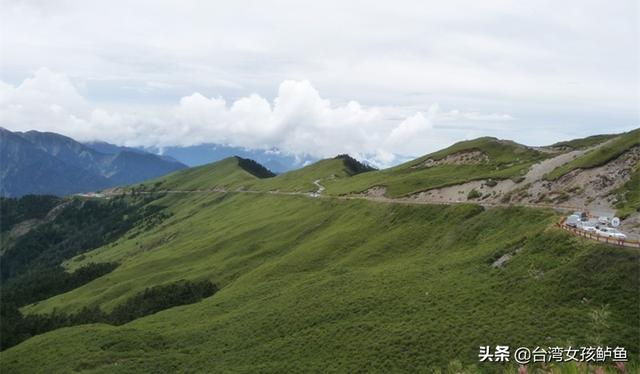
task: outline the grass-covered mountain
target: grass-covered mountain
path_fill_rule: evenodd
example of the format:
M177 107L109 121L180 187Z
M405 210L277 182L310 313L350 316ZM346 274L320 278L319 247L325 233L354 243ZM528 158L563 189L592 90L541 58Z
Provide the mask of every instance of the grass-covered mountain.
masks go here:
M152 186L156 190L175 190L184 191L222 189L229 190L279 191L288 192L311 192L319 189L314 181L344 180L349 177L374 170L369 166L361 163L347 155L339 155L334 158L322 160L302 168L278 175L277 176L263 166L254 161L235 156L214 163L179 171L168 176L145 183L146 187Z
M324 160L293 172L272 176L252 163L233 157L210 165L184 170L120 191L110 199L62 199L69 211L50 222L74 235L72 219L82 220L82 208L103 209L101 227L127 218L127 226L112 235L102 235L94 248L78 247L76 254L60 245L42 247L33 264L41 264L50 250L66 271L73 289L38 290L49 296L21 304L21 312L12 314L27 339L1 353L2 371L13 372L369 372L432 372L450 367L453 372L514 372L515 366L477 364L479 345L541 346L603 345L627 347L634 362L638 362L640 326L640 253L637 249L612 247L575 237L555 226L561 216L552 209L512 206L486 207L473 203L444 205L410 202L406 194L491 179L503 184L532 176L530 167L563 155L489 138L459 144L392 169L375 171L344 157ZM22 218L43 220L43 211L23 208L13 200L11 232ZM378 185L387 188L386 200L363 199L360 193ZM91 277L73 276L97 264L117 264L114 268L96 270ZM49 226L44 222L21 237L35 235ZM200 293L198 284L215 284L216 289ZM169 297L190 293L197 297ZM21 284L17 275L11 288ZM130 318L117 319L125 311Z
M58 134L33 131L21 133L0 128L0 196L20 196L28 194L50 194L62 196L78 192L88 192L118 185L131 184L166 174L187 167L176 161L167 159L145 152L115 149L113 153L103 153L67 137Z

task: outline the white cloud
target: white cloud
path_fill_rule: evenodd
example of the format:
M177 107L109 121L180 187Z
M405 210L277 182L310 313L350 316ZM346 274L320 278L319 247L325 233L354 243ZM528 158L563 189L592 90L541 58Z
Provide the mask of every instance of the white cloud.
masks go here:
M83 138L98 138L130 144L185 144L217 140L252 146L278 146L296 153L303 149L321 155L348 152L387 159L383 154L422 154L469 136L497 135L532 145L598 133L621 131L636 126L640 118L638 107L638 2L634 0L606 1L591 0L518 2L501 0L399 1L348 2L333 0L310 3L291 0L214 2L157 0L96 2L68 0L55 2L0 0L2 46L0 79L12 85L0 84L1 123L19 129L45 128ZM400 135L414 132L414 136L403 141ZM425 119L414 118L419 111ZM395 130L394 140L386 138Z
M431 150L432 145L449 141L434 131L433 122L442 119L450 121L456 118L472 119L476 117L485 120L481 113L466 113L455 110L441 113L438 105L431 105L426 112L416 112L404 116L402 109L394 107L366 107L354 100L342 105L336 105L323 98L310 82L288 80L280 83L276 98L270 101L254 93L229 103L222 97L207 97L197 92L184 97L164 111L153 113L117 112L91 106L69 78L43 68L16 87L0 82L0 114L6 127L12 130L24 131L33 129L63 133L80 140L102 140L120 144L162 147L167 146L185 146L206 143L217 143L252 148L268 149L275 148L291 154L308 154L318 157L331 157L341 153L348 153L361 158L365 158L382 167L398 161L397 154L417 156Z
M387 140L389 144L398 145L404 145L409 141L429 134L433 127L431 121L420 112L419 112L414 115L401 122L398 126L391 131Z

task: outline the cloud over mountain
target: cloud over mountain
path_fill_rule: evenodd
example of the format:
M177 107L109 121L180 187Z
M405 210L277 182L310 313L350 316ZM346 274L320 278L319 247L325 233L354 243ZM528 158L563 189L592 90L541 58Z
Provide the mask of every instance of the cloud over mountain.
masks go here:
M271 101L257 94L251 94L229 102L221 97L207 97L197 92L179 99L176 103L156 113L133 113L113 111L92 106L72 81L64 75L42 67L34 75L15 87L2 83L0 98L0 113L7 127L16 130L38 129L63 133L81 140L103 140L119 144L163 147L180 145L184 146L205 143L216 143L259 149L277 148L284 152L295 154L308 154L318 157L329 157L341 153L350 153L384 166L394 162L394 154L417 155L426 152L425 145L439 136L434 130L433 123L441 120L445 123L458 118L469 120L484 120L486 115L493 121L512 120L508 115L465 113L458 111L442 112L435 103L424 113L420 112L408 113L397 107L366 107L355 101L337 105L322 97L309 81L286 80L279 85L276 97Z

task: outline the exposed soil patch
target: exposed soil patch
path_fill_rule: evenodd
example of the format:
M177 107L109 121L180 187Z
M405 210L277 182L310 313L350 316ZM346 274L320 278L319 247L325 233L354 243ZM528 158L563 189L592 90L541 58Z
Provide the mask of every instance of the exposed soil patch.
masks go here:
M14 239L26 234L33 229L45 223L52 222L58 215L66 207L70 204L70 201L65 201L51 209L43 219L31 219L23 221L15 225L14 226L9 233L9 237Z
M629 180L633 169L640 161L640 147L634 147L617 158L602 166L588 169L578 169L571 172L554 181L547 181L542 178L546 173L572 160L586 151L582 150L570 152L541 162L531 167L522 182L516 183L511 180L502 180L498 181L484 180L473 181L458 185L424 191L413 195L408 198L414 201L440 203L449 203L470 201L481 203L545 204L586 209L597 215L612 215L616 212L613 207L614 197L610 196L611 192Z
M418 201L445 203L471 201L476 201L497 202L502 195L512 190L517 184L511 180L492 181L484 180L467 182L463 184L440 188L433 189L421 192L411 196L412 199ZM468 197L473 189L481 195L477 198L469 200Z
M628 234L628 239L633 240L640 240L640 213L634 213L625 219L620 227L621 231L622 231Z
M577 169L570 172L554 181L536 180L528 191L534 201L553 201L559 199L570 205L587 207L596 210L613 212L612 199L609 195L612 191L629 180L633 168L640 160L640 147L633 147L616 159L602 166L588 169Z
M511 251L507 253L506 253L494 261L491 265L491 267L496 268L501 268L523 249L522 246L521 246Z
M27 233L32 229L40 224L41 220L39 219L29 219L14 225L14 226L9 233L9 237L16 238L23 235Z
M384 197L386 192L386 188L381 186L375 186L371 188L370 188L366 191L364 195L367 197L375 197L377 198Z
M414 166L414 168L423 167L432 167L442 165L468 165L479 164L484 163L489 161L489 157L483 152L479 151L464 151L462 152L458 152L447 156L439 160L435 160L430 158L426 160L422 163L418 165Z

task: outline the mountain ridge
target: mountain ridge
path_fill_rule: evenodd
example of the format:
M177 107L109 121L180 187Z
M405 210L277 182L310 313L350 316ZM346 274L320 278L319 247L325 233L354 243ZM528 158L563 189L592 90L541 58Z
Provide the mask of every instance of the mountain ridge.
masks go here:
M0 127L2 152L0 160L0 191L3 196L20 196L31 193L44 194L66 195L74 193L94 191L118 185L134 183L169 173L187 167L179 162L162 159L150 153L121 150L114 154L102 153L70 138L56 133L32 131L24 132L13 132Z
M46 299L27 298L12 313L29 337L30 320L53 325L0 354L9 371L129 371L235 371L242 372L357 371L411 371L419 367L442 371L455 359L466 366L477 365L477 346L500 344L531 347L561 344L593 345L592 335L598 335L598 344L626 346L631 357L637 357L636 338L640 330L637 306L640 298L638 249L615 247L575 236L556 226L562 215L550 208L528 207L515 197L507 203L491 204L486 194L507 184L520 188L541 179L546 169L555 169L591 150L552 153L522 148L512 143L483 137L389 170L358 172L345 157L329 158L287 173L261 178L249 172L239 157L230 157L215 163L179 171L96 197L70 197L59 200L70 202L59 215L23 234L9 249L16 271L32 268L22 253L64 267L53 274L74 284L73 288L46 289L46 272L38 274ZM120 326L103 318L125 308L150 290L174 289L184 282L215 284L220 291L183 305L167 307L153 314L137 314ZM459 200L448 203L417 199L415 194L369 196L361 192L383 185L426 192L449 188ZM64 232L95 241L94 245L68 247L61 241L50 248L58 257L37 245L44 238L64 237ZM635 200L629 176L614 174L627 199ZM85 236L74 220L87 226L104 228L109 235ZM582 186L598 179L601 166L583 171ZM482 199L457 193L475 182ZM13 212L12 217L43 217L44 211ZM605 315L608 328L602 330L591 315ZM479 368L514 372L518 367L506 365ZM621 161L617 158L603 165L612 169ZM640 206L629 205L636 216ZM20 273L10 280L19 283Z

